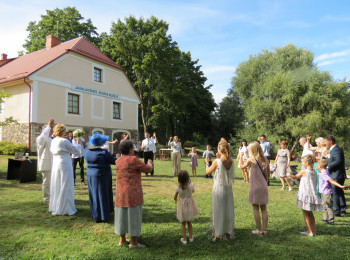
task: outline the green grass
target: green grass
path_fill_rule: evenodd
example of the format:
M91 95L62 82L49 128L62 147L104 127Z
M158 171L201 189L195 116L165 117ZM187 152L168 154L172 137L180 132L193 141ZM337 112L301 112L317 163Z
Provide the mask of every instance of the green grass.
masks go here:
M211 193L213 181L202 177L192 178L196 191L194 195L200 211L200 216L193 220L194 242L186 245L180 243L181 231L176 216L176 206L173 200L177 180L172 176L171 161L155 161L155 177L143 177L144 199L142 233L140 240L147 248L130 250L127 246L117 247L118 236L114 234L114 223L96 224L89 215L87 186L76 185L75 200L78 211L74 216L53 216L48 213L48 207L42 202L41 179L39 174L36 182L20 184L18 180L6 180L7 162L6 157L0 157L0 259L140 259L165 259L169 258L182 259L252 259L256 258L269 259L332 259L337 258L350 259L349 216L337 218L335 226L321 225L322 213L315 213L317 238L300 236L299 231L305 231L301 210L295 206L295 195L297 187L291 192L279 190L281 186L279 180L272 180L269 189L269 234L265 237L253 236L250 231L255 229L251 206L248 202L248 185L242 182L241 171L236 168L236 177L233 189L234 193L235 227L236 238L232 240L212 242L210 238L211 230ZM182 161L182 167L191 173L189 158L185 157ZM200 158L198 171L200 176L204 176L204 161ZM349 205L350 191L346 190L346 198Z

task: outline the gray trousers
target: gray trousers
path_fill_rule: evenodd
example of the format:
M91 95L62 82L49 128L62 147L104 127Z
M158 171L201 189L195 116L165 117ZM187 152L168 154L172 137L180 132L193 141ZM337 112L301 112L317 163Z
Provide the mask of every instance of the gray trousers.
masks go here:
M47 170L49 171L41 171L42 173L42 184L43 198L44 202L50 202L50 188L51 174L51 170Z
M174 176L178 176L179 172L181 169L181 154L182 153L178 152L173 153L175 152L172 153L173 170L173 174Z
M323 219L328 221L330 222L334 222L333 204L332 195L330 194L322 194L322 198L323 214Z

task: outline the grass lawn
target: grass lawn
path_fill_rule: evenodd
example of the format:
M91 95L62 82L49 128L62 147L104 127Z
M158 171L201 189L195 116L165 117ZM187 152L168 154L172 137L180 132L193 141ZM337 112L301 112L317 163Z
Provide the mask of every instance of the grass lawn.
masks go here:
M251 206L248 202L248 184L242 182L242 176L239 169L235 169L236 179L233 187L235 219L235 239L231 240L211 242L211 193L213 181L202 177L204 173L204 160L199 160L199 177L191 178L196 190L194 196L200 211L200 216L193 221L194 242L183 246L180 241L181 234L180 225L176 218L176 206L173 200L177 179L172 176L171 161L155 161L155 177L143 177L144 199L142 233L140 240L147 248L130 250L127 246L117 247L119 236L114 234L114 222L97 224L90 218L87 186L76 185L75 200L78 211L74 216L53 216L48 212L48 208L42 201L41 178L39 174L36 182L20 184L18 180L6 180L7 164L7 157L1 156L0 161L0 259L139 259L165 259L169 258L182 259L252 259L256 258L275 259L334 259L338 258L350 259L350 215L336 219L335 226L322 225L322 213L315 213L317 237L305 237L298 234L306 230L301 211L295 205L296 186L291 192L281 190L280 180L272 180L269 189L270 202L268 206L269 218L268 236L262 237L250 234L255 227ZM189 158L182 158L182 167L191 173ZM346 198L349 206L350 191L346 190ZM115 171L113 166L114 183L115 187Z

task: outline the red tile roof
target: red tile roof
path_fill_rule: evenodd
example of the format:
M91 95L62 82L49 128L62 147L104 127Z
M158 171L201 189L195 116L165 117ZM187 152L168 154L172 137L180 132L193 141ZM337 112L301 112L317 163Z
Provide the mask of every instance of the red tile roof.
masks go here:
M27 77L44 67L55 60L71 51L90 58L103 63L107 64L123 71L124 71L122 67L117 64L112 60L105 55L92 44L87 40L83 36L75 39L62 43L54 47L47 49L46 48L32 53L21 56L8 63L4 64L0 67L0 83L16 80Z

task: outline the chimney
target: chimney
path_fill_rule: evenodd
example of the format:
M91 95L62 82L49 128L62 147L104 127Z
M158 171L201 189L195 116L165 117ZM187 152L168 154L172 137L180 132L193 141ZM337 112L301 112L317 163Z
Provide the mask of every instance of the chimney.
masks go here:
M46 37L46 49L49 49L56 46L60 44L61 42L60 38L58 38L52 35L50 35Z
M4 61L7 60L7 54L2 53L1 55L1 59L0 60Z

